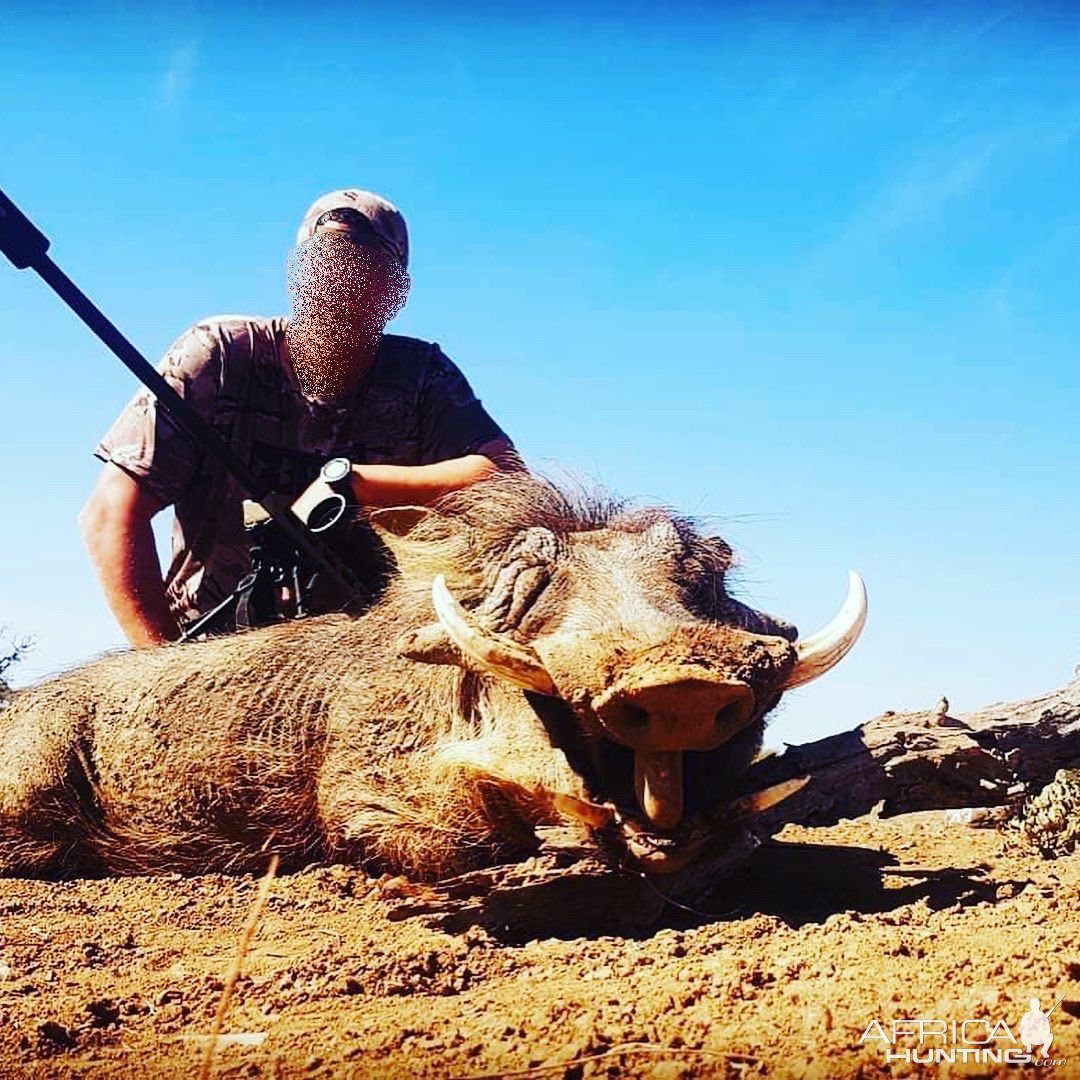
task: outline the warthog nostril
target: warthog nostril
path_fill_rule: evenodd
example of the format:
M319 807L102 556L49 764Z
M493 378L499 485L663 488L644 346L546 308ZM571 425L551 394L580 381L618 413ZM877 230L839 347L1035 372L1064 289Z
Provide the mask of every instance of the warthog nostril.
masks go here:
M749 723L754 713L755 695L747 684L734 681L712 681L699 678L684 678L647 682L639 675L623 678L594 700L594 709L612 738L636 749L657 750L708 750L719 746Z
M752 712L753 698L751 694L749 702L741 699L725 705L718 710L715 715L715 721L717 730L731 734L741 729L749 720Z
M629 736L633 733L642 734L647 730L650 718L648 712L620 698L607 702L599 714L607 727L624 732Z

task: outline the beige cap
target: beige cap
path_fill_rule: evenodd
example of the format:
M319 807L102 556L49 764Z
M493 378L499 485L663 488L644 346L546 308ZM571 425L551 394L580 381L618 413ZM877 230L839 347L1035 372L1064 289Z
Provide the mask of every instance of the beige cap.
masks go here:
M313 237L320 218L332 211L353 211L336 217L339 222L349 225L349 217L353 217L353 233L358 242L378 246L394 257L403 269L407 269L409 244L405 220L396 206L377 194L359 189L341 189L321 196L309 208L298 231L296 241L298 246ZM366 220L368 228L354 218L356 213Z

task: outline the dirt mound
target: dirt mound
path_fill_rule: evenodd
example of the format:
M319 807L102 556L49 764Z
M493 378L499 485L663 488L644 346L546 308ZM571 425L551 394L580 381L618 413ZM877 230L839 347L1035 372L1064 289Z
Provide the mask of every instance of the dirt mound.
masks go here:
M314 868L275 880L224 1028L250 1037L217 1050L216 1076L502 1076L529 1071L557 1077L856 1076L915 1075L923 1066L885 1060L885 1052L973 1049L995 1029L989 1048L1024 1052L1000 1027L1015 1035L1033 996L1052 1013L1054 1070L986 1061L955 1067L969 1075L1080 1075L1080 855L1049 861L1016 849L993 831L947 824L942 814L919 814L883 821L871 817L825 829L788 828L697 911L670 911L663 928L635 938L606 936L511 943L512 936L475 927L450 935L396 914L395 887L343 867ZM26 1076L196 1076L239 934L258 886L253 877L206 876L55 882L0 881L0 1073ZM911 1018L957 1022L957 1041L901 1035L890 1047L869 1024L891 1037L893 1022Z

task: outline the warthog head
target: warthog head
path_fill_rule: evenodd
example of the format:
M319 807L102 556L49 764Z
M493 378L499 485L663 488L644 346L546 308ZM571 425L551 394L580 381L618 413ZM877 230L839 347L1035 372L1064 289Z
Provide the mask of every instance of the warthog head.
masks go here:
M821 632L801 641L794 626L745 606L727 594L727 577L734 558L725 541L700 534L690 522L662 510L636 510L588 495L575 498L541 481L515 476L481 498L472 493L451 501L440 511L408 508L377 512L372 520L395 553L405 584L422 593L434 620L402 641L402 654L427 663L452 664L517 688L582 783L585 796L548 792L559 810L617 838L639 864L656 873L679 869L715 835L719 823L762 807L787 792L738 793L738 780L760 747L765 718L786 690L822 675L849 651L862 629L866 612L865 589L852 573L848 598L838 616Z

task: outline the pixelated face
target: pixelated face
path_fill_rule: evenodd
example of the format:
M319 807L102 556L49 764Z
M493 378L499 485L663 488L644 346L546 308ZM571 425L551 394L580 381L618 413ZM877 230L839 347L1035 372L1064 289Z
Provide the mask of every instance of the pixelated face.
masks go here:
M292 315L288 331L288 343L293 366L303 392L312 399L336 399L350 392L371 362L380 336L389 322L403 307L409 290L409 276L392 257L382 250L355 242L350 235L330 223L291 253L288 271L289 288L292 301Z

